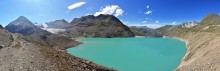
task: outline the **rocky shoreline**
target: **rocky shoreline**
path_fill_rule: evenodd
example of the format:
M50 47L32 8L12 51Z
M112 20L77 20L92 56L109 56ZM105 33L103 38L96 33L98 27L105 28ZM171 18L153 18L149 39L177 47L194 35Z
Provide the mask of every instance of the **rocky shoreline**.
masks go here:
M178 67L181 67L183 63L182 63L185 57L186 59L187 55L188 51L189 53L189 45L188 47L189 41L186 39L175 37L168 37L170 38L179 40L183 42L185 42L187 51L186 52L182 59L181 60L181 61L177 68L176 69L176 70L180 68Z
M81 69L78 71L118 71L112 68L103 67L103 66L96 64L94 62L86 60L87 59L83 59L72 55L66 52L68 51L65 51L69 48L73 48L78 46L84 43L80 41L75 39L75 41L70 43L66 45L65 46L65 47L58 48L58 50L62 50L61 51L66 53L64 54L66 54L70 57L67 57L68 59L73 57L77 57L73 59L78 61L76 62L79 62L80 65L84 66L85 69ZM74 71L77 70L76 68Z
M19 34L14 34L7 31L3 29L0 29L0 39L4 40L2 41L0 41L1 46L0 49L0 71L116 71L113 69L109 68L99 65L87 60L77 57L71 55L67 53L64 49L69 46L75 46L80 45L80 43L73 40L70 40L59 37L59 38L60 39L56 38L57 39L56 43L53 43L51 40L47 39L46 41L42 41L42 40L35 36L32 38L31 36L27 37L23 36ZM69 45L65 47L61 46L66 43L69 43ZM52 45L47 43L49 43L50 42L54 44ZM57 46L57 48L53 47L50 46ZM25 39L25 38L29 38L30 39ZM61 41L58 43L57 41Z
M184 59L185 57L186 59L187 53L189 50L189 45L188 47L189 41L186 39L185 39L177 37L166 37L168 36L164 37L167 38L179 40L183 42L185 42L187 51L186 52L186 53L182 59L181 62L175 70L180 69L178 68L182 66L182 62Z
M184 39L187 44L187 51L180 64L176 70L177 71L218 71L219 69L219 56L220 52L219 47L220 46L218 42L220 41L219 39L220 37L218 34L209 32L204 32L197 33L199 32L193 34L195 35L192 35L192 33L189 33L183 36L180 36L182 41Z

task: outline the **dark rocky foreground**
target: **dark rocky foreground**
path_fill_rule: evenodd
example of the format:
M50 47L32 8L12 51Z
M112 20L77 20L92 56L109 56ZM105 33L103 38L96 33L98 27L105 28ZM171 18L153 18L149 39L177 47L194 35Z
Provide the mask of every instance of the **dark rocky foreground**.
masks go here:
M66 47L79 45L80 43L70 39L68 39L62 36L57 36L53 35L49 36L34 36L32 35L28 36L24 36L20 34L13 34L2 28L0 30L0 56L0 71L115 71L112 69L110 69L96 64L87 60L76 57L69 54L65 51ZM55 41L58 43L53 42L51 41ZM63 44L68 44L66 45Z

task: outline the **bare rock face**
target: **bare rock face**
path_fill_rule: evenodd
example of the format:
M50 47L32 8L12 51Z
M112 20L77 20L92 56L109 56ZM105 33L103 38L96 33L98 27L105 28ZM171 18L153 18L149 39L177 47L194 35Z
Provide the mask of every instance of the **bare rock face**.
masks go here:
M67 44L71 42L71 44L69 45L73 45L78 46L77 42L68 38L65 38L61 36L54 36L56 35L50 36L44 36L34 35L24 36L20 34L16 34L9 32L8 31L4 29L0 29L0 71L115 71L112 69L110 69L96 64L90 61L73 56L69 54L65 51L65 48L60 48L65 46L60 46L56 47L59 49L52 48L52 46L62 45ZM70 47L70 46L66 46L68 47Z
M45 24L48 26L43 28L51 28L64 29L70 28L71 26L66 20L62 19L63 20L57 20L45 23Z
M41 29L36 26L30 21L25 17L24 16L20 16L19 18L12 22L8 25L5 27L5 29L13 33L19 33L23 35L32 35L30 34L43 35L50 34L50 33Z
M180 26L182 26L182 28L191 28L197 25L198 25L198 23L193 21L194 22L188 22L184 23Z
M101 15L97 16L90 15L86 16L79 18L74 19L70 24L74 26L73 27L69 29L65 30L67 31L61 34L65 34L71 37L110 37L108 38L115 37L134 37L134 35L132 31L126 26L117 18L115 16L109 15Z

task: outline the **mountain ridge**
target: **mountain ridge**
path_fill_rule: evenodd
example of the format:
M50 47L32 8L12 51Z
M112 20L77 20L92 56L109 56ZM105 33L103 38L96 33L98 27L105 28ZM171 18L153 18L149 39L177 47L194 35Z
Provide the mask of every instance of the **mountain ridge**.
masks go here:
M207 71L209 70L214 71L218 71L220 66L219 63L220 57L219 59L218 54L220 54L219 46L220 46L218 42L220 42L219 37L220 39L220 32L218 31L220 28L218 25L220 24L220 16L215 14L210 14L200 21L198 25L194 26L195 27L187 28L181 27L181 23L180 25L170 25L164 26L160 28L156 29L155 35L156 34L160 36L165 36L171 38L176 38L184 41L188 44L186 44L187 51L181 62L181 63L176 70L177 71L197 71L195 70L202 71Z
M76 18L71 21L70 24L74 26L73 27L69 29L65 30L67 31L61 34L65 34L71 37L110 37L108 38L117 37L134 37L134 35L128 27L122 23L119 19L112 15L106 15L100 14L102 15L96 16L91 15L80 17L82 18Z

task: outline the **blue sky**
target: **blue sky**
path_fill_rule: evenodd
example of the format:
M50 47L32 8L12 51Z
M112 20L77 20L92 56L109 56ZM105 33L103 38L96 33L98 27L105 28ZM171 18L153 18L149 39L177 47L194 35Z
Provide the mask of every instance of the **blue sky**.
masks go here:
M103 14L111 14L116 16L127 25L148 25L152 27L156 27L161 25L170 24L179 24L183 22L194 21L199 21L208 14L212 13L216 13L219 14L220 12L220 0L1 0L0 3L0 23L4 26L8 24L20 16L26 16L30 21L42 23L51 21L59 19L65 19L70 22L72 19L76 18L90 14L94 15Z

